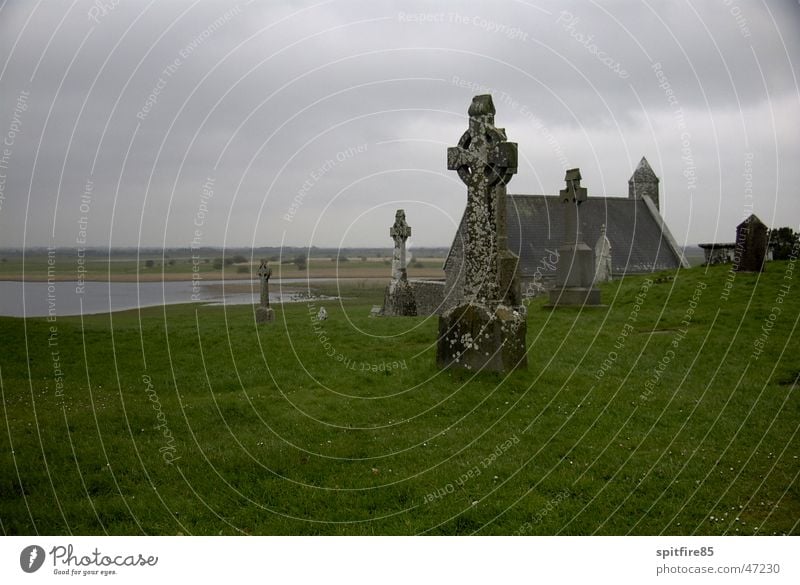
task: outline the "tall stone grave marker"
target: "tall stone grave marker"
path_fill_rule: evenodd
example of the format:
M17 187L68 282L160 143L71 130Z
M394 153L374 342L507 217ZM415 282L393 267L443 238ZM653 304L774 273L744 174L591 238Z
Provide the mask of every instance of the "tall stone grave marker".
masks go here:
M735 254L738 254L738 263L735 263L735 270L741 272L764 272L768 246L768 229L755 214L751 215L736 227L736 243Z
M261 323L270 322L275 320L275 314L269 303L269 294L268 281L272 274L272 271L266 259L262 259L258 272L260 283L260 304L256 310L256 322Z
M383 311L384 316L415 316L417 312L413 290L407 279L406 258L406 243L411 234L411 228L406 222L404 209L396 210L395 222L388 232L394 243L392 266L392 279L385 292Z
M565 232L564 243L559 249L559 262L556 274L556 285L549 293L551 307L594 305L600 305L600 290L594 287L595 264L592 250L583 240L580 228L579 206L587 199L587 189L581 186L581 176L579 168L566 170L566 188L560 191L560 198L564 207L565 217Z
M490 95L474 96L469 111L469 128L462 136L457 146L448 149L448 169L457 171L459 178L467 185L466 230L464 248L465 289L463 302L440 315L437 348L437 365L441 368L451 367L502 372L527 367L526 348L526 311L520 304L519 282L516 276L517 256L508 250L506 226L506 185L517 171L517 145L507 141L505 130L494 126L495 109Z
M611 245L606 234L606 224L601 225L601 232L594 249L595 259L595 272L594 283L607 282L612 281L612 264Z

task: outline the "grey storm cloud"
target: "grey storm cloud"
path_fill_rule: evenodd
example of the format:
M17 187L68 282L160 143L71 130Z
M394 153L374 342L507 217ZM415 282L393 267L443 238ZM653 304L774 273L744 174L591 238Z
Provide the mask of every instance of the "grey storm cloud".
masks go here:
M627 177L644 154L660 176L665 218L680 243L732 239L732 228L751 210L770 226L800 225L799 158L800 97L797 70L800 7L794 1L758 3L730 0L699 2L565 2L493 1L155 2L135 1L27 2L6 0L0 12L0 246L73 245L83 216L89 246L186 246L197 236L204 245L389 246L387 231L397 207L404 207L414 231L413 245L448 245L465 204L465 188L446 167L444 154L466 128L466 111L473 93L493 93L498 123L520 147L520 170L509 186L510 193L556 193L567 167L580 166L590 195L627 195Z

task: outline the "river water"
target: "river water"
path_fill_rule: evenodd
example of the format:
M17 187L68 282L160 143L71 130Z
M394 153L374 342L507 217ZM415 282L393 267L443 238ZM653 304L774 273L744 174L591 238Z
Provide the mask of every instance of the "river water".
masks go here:
M84 282L79 289L77 282L34 282L0 281L0 316L27 317L47 316L52 308L57 316L100 313L171 304L198 302L203 304L228 305L254 304L259 302L259 284L257 280L201 281L199 287L191 281L126 283L114 282ZM281 285L292 285L292 290L302 290L306 288L307 279L283 279L283 281L270 282L270 303L306 301L307 296L296 293L280 292ZM252 292L225 292L225 288L234 285L250 285Z

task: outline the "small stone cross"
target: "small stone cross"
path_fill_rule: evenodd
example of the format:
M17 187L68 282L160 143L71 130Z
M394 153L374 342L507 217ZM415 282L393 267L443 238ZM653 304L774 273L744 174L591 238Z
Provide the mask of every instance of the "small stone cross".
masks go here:
M262 259L257 273L260 279L260 303L262 307L269 307L269 298L268 281L272 274L272 271L266 259Z
M580 225L578 208L580 204L586 201L588 196L586 187L581 187L581 181L582 177L578 168L567 170L565 176L566 188L560 191L560 198L562 202L566 204L565 211L565 236L564 240L565 244L574 244L581 241Z

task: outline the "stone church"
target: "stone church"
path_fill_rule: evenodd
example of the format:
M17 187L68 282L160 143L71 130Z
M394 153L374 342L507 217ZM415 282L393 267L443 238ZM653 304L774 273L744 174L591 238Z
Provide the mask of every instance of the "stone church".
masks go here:
M583 240L592 248L604 229L611 246L611 278L617 278L626 274L641 274L689 266L659 211L659 179L643 156L628 183L628 197L592 197L590 190L588 199L581 205L580 220ZM506 200L508 240L509 249L519 256L518 274L523 296L528 298L544 292L553 285L558 261L558 249L564 238L564 215L563 206L557 195L540 195L508 194ZM463 291L463 240L464 218L463 215L444 266L446 276L444 309L459 301L459 291Z

